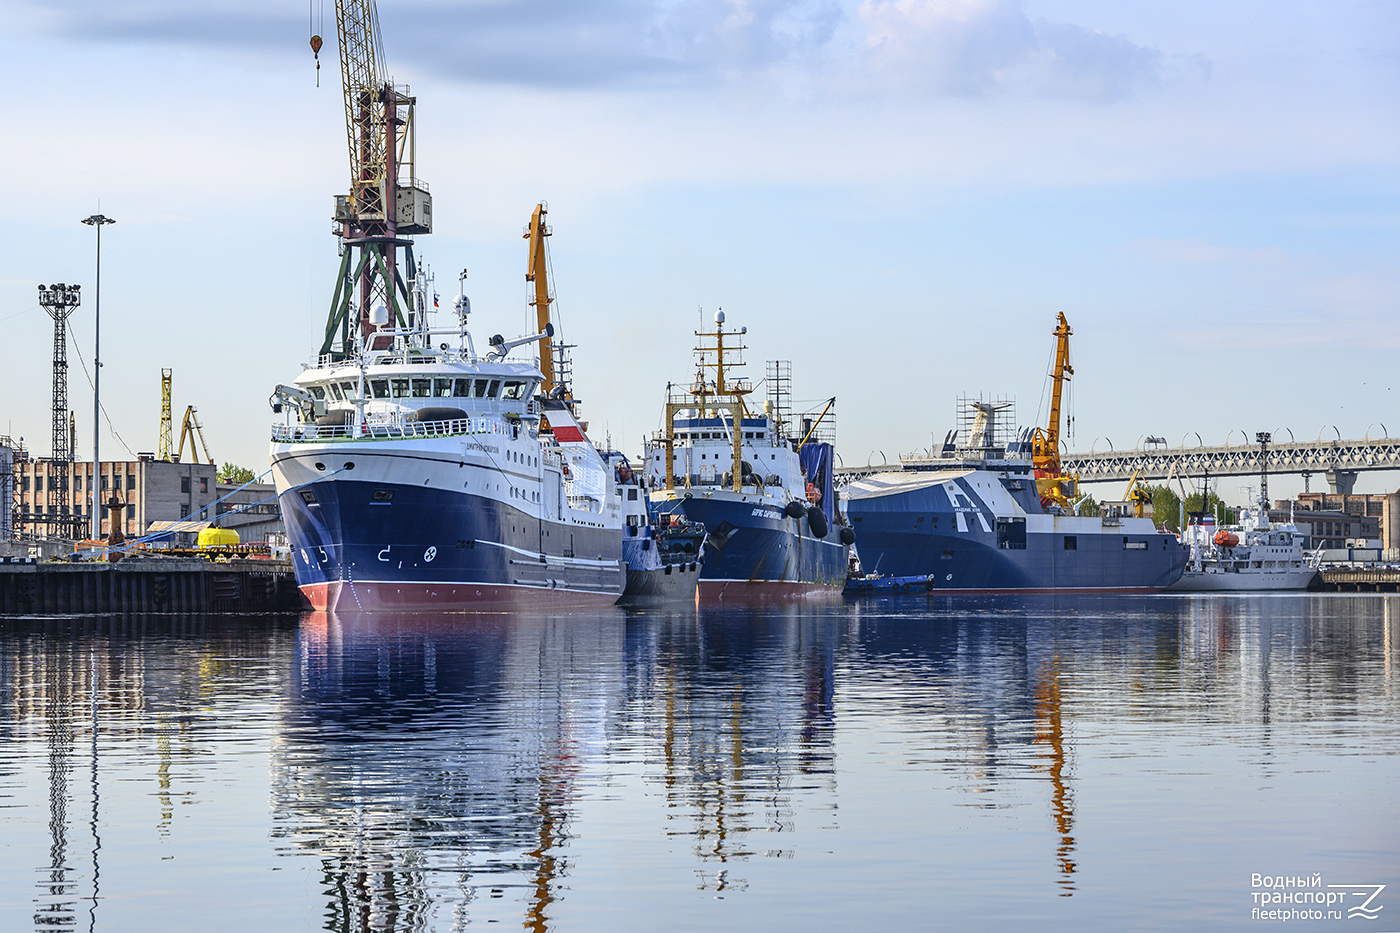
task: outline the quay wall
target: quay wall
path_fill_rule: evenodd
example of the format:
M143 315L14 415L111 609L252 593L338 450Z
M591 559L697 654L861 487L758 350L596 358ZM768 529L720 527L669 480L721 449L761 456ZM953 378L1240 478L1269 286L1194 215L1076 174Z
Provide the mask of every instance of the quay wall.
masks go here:
M100 613L228 613L294 611L302 606L290 562L266 560L235 560L221 562L193 559L138 559L115 563L83 562L0 563L0 616Z

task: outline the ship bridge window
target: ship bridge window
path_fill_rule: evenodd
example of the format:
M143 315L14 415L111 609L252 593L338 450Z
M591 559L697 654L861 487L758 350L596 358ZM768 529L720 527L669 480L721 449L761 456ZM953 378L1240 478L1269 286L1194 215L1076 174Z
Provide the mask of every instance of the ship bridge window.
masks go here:
M390 380L392 391L393 398L404 398L409 396L409 380L406 378L394 378Z
M452 378L436 377L433 382L433 397L450 397L452 394Z
M503 397L508 400L518 400L523 397L527 382L511 380L506 382L504 388Z
M326 390L321 386L317 385L313 385L308 387L314 399L319 400L325 400L326 396Z
M453 395L460 397L470 397L471 393L471 379L456 378L453 384Z
M475 383L473 395L478 398L482 398L487 397L488 380L484 379L476 379Z
M390 397L390 392L387 378L379 378L371 380L370 384L372 395L375 399L386 399Z
M357 384L351 381L341 382L341 387L347 399L356 397L358 394Z
M487 388L487 393L486 397L491 398L496 398L500 388L501 380L497 379L492 379Z
M431 379L424 377L416 377L411 379L411 385L412 397L417 398L424 398L431 397Z
M339 401L343 400L341 389L336 383L331 383L327 385L332 397L335 401Z

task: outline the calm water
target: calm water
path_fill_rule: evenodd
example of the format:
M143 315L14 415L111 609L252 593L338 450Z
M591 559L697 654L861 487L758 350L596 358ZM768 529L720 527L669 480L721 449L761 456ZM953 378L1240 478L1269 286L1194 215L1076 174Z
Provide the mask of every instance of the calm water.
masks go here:
M1282 924L1288 930L1400 930L1400 599L1375 595L975 599L915 596L828 605L629 611L587 616L82 620L0 622L0 930L449 930L490 925L533 930L1251 930L1282 925L1250 918L1262 892L1253 875L1315 878L1337 914ZM1380 908L1378 921L1344 918L1355 907Z

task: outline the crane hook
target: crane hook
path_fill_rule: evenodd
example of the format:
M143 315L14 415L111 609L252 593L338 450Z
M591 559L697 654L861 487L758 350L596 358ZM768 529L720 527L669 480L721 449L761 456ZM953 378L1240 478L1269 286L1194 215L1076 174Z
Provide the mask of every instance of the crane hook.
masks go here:
M321 36L317 35L312 35L310 39L310 44L315 58L316 76L316 84L319 88L319 72L320 68L319 61L319 52L323 43Z

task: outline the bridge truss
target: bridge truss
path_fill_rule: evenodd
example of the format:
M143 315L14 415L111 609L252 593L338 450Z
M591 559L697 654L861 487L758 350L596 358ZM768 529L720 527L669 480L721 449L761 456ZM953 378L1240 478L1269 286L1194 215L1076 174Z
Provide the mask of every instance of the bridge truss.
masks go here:
M1103 453L1069 454L1062 459L1065 472L1079 475L1081 482L1127 481L1136 472L1141 479L1164 480L1170 477L1199 477L1209 470L1210 476L1257 476L1261 471L1261 446L1244 444L1187 448L1150 447ZM1365 471L1400 470L1400 439L1283 441L1275 434L1267 448L1266 461L1268 474L1324 475L1332 493L1352 494L1358 473Z

